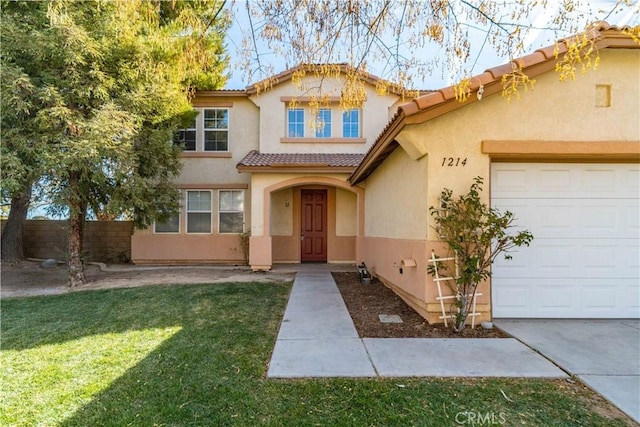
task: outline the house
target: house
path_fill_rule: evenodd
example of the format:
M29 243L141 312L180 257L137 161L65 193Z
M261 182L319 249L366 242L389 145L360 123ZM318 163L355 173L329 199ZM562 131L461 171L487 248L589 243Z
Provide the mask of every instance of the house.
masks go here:
M132 237L132 261L138 264L249 263L254 270L269 269L275 263L325 262L334 263L355 263L361 259L360 240L363 234L364 190L361 186L351 186L347 180L404 99L401 92L378 93L384 82L372 75L366 75L364 84L357 88L366 99L361 107L343 110L339 104L344 81L352 69L345 65L334 65L331 78L320 78L315 71L317 66L300 65L243 90L225 90L197 93L192 103L199 113L190 127L180 131L178 138L185 148L183 154L183 170L176 183L182 194L182 209L179 216L145 230L137 230Z
M471 79L471 96L463 102L456 100L453 86L419 96L407 103L400 93L376 94L377 79L370 75L362 89L367 99L362 107L344 111L338 106L346 65L335 79L322 79L297 67L244 90L199 92L193 102L200 113L191 127L180 131L185 167L177 182L184 199L180 216L132 235L132 258L135 263L248 263L255 270L266 270L278 263L322 262L333 263L366 263L372 272L433 324L442 321L436 286L427 271L430 254L446 255L446 248L435 234L429 211L445 187L457 194L467 191L474 177L484 177L484 199L499 209L514 211L518 223L536 236L531 246L515 252L513 260L494 264L492 280L481 285L477 307L482 321L493 317L614 318L640 318L640 46L622 29L603 24L590 35L601 59L599 69L562 83L553 67L567 52L567 44L560 43L557 58L552 45L521 58L525 73L536 80L534 89L521 93L521 99L508 102L501 96L502 76L513 71L511 63L492 68Z
M451 86L403 104L349 179L351 185L364 188L364 229L361 258L392 289L431 322L442 322L437 287L426 271L431 253L444 257L447 253L434 230L428 207L439 206L439 196L444 187L464 195L476 176L484 177L483 198L494 207L516 213L516 224L534 233L532 246L519 248L511 260L494 263L492 280L480 286L477 310L482 313L481 320L496 317L577 318L640 318L640 45L618 28L602 24L591 36L601 60L598 69L576 77L575 81L561 82L553 67L567 52L566 44L560 43L557 59L552 45L521 58L525 73L536 80L534 89L521 93L521 99L508 102L501 95L501 77L513 69L509 64L490 69L471 79L472 95L464 102L457 101Z

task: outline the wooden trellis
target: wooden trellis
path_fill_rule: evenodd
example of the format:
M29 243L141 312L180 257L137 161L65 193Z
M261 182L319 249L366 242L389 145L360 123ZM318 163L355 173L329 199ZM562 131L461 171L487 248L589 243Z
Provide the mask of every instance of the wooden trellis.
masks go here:
M434 252L432 252L429 262L433 263L434 282L436 282L438 290L438 297L436 298L440 303L442 315L438 317L443 320L445 327L448 327L447 319L456 317L454 314L447 314L447 311L445 307L445 300L460 299L460 294L458 293L454 295L443 295L441 283L449 281L454 285L457 278L459 278L459 269L457 257L437 258ZM441 277L439 273L438 264L442 262L453 262L454 266L454 276L449 276ZM480 315L480 313L476 311L476 304L477 296L481 296L481 293L474 292L473 294L470 294L466 297L472 297L472 311L467 315L471 317L472 324L472 328L475 328L475 317ZM451 289L455 289L455 285L448 288Z

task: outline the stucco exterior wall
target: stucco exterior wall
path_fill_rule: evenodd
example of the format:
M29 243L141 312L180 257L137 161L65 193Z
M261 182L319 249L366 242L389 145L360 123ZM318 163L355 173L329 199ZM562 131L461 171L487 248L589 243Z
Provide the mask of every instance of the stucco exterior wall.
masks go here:
M276 86L266 91L254 95L250 98L263 113L259 128L260 142L260 151L266 153L283 153L287 152L308 153L365 153L378 135L382 128L395 112L400 100L397 95L378 95L372 85L365 86L367 100L363 106L361 115L362 141L341 140L340 142L323 142L317 139L307 141L293 142L282 141L287 135L287 115L288 101L282 100L294 97L301 99L318 94L321 86L322 94L331 97L339 97L343 82L342 78L338 79L330 78L321 81L313 77L306 77L303 81L304 88L300 90L290 81ZM342 113L337 102L332 102L332 138L340 138L342 134ZM315 135L311 125L313 118L305 110L305 138L311 138ZM306 103L302 102L297 108L304 108Z
M335 228L336 236L345 237L352 237L357 235L358 216L357 205L357 197L354 193L338 188L336 191L336 226Z
M248 98L238 97L216 97L209 97L195 98L193 102L195 107L213 107L220 106L229 108L229 153L183 153L182 159L183 165L182 172L175 182L182 185L214 183L250 183L250 176L246 174L239 174L235 166L251 151L259 148L259 133L260 111ZM208 157L221 155L224 157Z
M369 237L377 237L410 240L424 240L426 236L427 217L428 215L426 202L427 184L427 162L411 160L402 149L396 149L366 182L365 213L365 235Z
M176 186L182 191L181 198L180 229L179 233L155 233L153 226L143 230L136 230L131 238L131 250L133 262L139 264L150 264L205 263L210 264L223 263L246 264L246 256L243 251L242 238L239 234L218 234L219 190L244 190L244 228L247 232L251 227L251 207L250 174L238 174L236 164L250 151L258 148L258 133L259 111L254 104L245 97L206 96L193 99L193 107L212 107L229 108L229 152L183 152L182 157L183 166L181 173L175 180ZM203 234L186 234L185 195L186 190L211 190L211 214L212 220L211 233Z
M466 193L475 176L484 177L483 199L489 204L491 156L482 150L482 141L510 141L514 148L523 145L531 146L542 141L553 141L557 153L542 160L552 161L562 155L562 143L610 141L627 141L637 144L640 139L640 50L602 50L599 69L576 77L575 81L559 82L557 73L551 72L538 76L533 90L521 93L521 99L508 101L499 95L493 95L420 124L406 125L396 138L400 145L366 180L364 259L381 279L431 322L436 322L440 313L436 285L426 271L427 259L433 250L442 257L447 253L432 228L433 222L428 212L429 207L438 205L440 192L447 187L457 194ZM479 320L490 318L490 283L483 283L478 290L483 293L477 309L483 313ZM418 268L399 275L397 263L402 256L416 256ZM602 159L606 159L608 144L602 143ZM574 154L574 161L585 161ZM415 212L414 217L404 212ZM522 161L531 160L521 156Z
M252 206L253 217L252 219L250 263L254 269L268 269L273 263L300 262L300 193L302 189L327 189L327 225L328 231L327 262L356 262L358 258L358 235L362 235L363 210L358 204L362 203L363 193L361 187L352 187L346 182L347 174L321 174L317 175L265 173L263 174L253 173L251 186L253 195Z
M640 50L606 50L601 53L601 61L598 70L577 76L575 81L560 82L556 72L549 72L537 77L534 89L521 94L521 100L514 99L510 102L497 94L421 124L406 126L398 137L398 142L409 151L425 153L418 161L428 163L427 191L419 195L427 194L426 203L423 197L415 197L416 210L423 206L437 206L440 193L443 188L448 188L459 194L467 191L474 177L481 176L485 181L483 196L488 203L489 199L490 157L482 152L481 143L486 140L533 141L640 141L640 127L637 122L640 115ZM597 107L598 92L597 85L611 86L611 107ZM429 226L429 240L436 240L433 229ZM403 172L412 162L407 160L407 166L401 166ZM367 181L368 194L371 186Z

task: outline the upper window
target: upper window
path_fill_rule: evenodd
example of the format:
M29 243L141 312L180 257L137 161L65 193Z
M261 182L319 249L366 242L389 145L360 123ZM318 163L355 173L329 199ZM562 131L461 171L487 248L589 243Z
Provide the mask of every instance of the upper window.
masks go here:
M229 108L209 108L207 109L197 109L199 113L189 128L181 129L174 135L174 143L182 145L184 150L190 152L229 152Z
M194 118L192 123L189 127L184 129L180 129L174 136L174 143L181 145L185 151L196 151L196 141L197 129L196 118Z
M316 138L331 138L331 109L327 108L322 108L318 111L316 123L316 129L315 134Z
M351 109L343 112L343 138L360 138L360 120L359 118L360 114L358 109Z
M219 190L219 233L242 233L244 230L244 190Z
M229 110L225 108L221 109L215 108L217 109L204 109L204 151L228 151L228 114Z
M290 138L300 138L304 137L304 109L298 108L293 108L288 110L287 136Z
M187 191L187 233L211 233L211 191Z

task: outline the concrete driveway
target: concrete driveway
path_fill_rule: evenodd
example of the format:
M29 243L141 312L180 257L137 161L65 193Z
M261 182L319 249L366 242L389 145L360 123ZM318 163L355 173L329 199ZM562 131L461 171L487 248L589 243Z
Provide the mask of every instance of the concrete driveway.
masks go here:
M636 319L625 320L577 319L496 319L494 322L498 327L548 358L565 371L574 375L638 422L640 422L640 320Z

